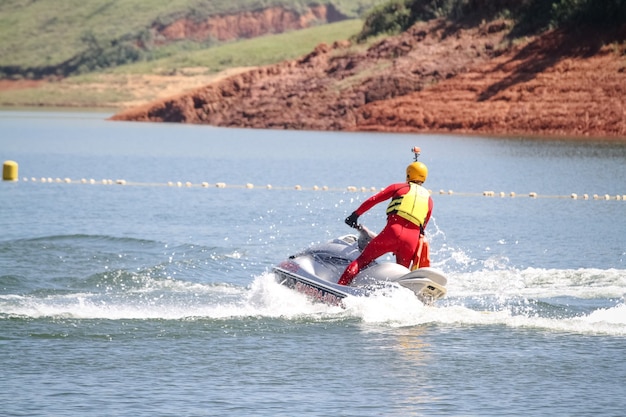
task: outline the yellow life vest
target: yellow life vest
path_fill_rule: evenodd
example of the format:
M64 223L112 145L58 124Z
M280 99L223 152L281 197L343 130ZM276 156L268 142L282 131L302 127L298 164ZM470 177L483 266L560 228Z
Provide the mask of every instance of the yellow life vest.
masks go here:
M427 189L415 183L410 183L410 190L404 195L392 199L386 211L387 215L394 213L403 218L419 226L422 226L428 213L429 205L429 197L430 195Z

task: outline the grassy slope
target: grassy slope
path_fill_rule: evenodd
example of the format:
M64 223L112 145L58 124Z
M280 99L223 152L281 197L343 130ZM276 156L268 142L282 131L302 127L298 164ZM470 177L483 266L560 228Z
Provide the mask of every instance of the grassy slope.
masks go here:
M15 65L25 67L32 67L58 64L69 59L85 49L87 45L80 39L86 34L93 34L98 40L109 41L131 35L137 35L151 26L155 21L170 22L177 16L191 16L200 17L221 13L233 13L239 11L282 5L297 10L309 2L302 0L107 0L1 0L0 5L0 66ZM384 0L339 0L333 3L345 14L354 17L361 11ZM332 1L320 1L328 3Z
M206 67L200 71L191 71L194 75L195 80L189 80L188 85L195 81L199 86L208 83L207 78L197 76L213 73L235 67L250 67L266 65L288 59L294 59L308 53L321 42L331 43L335 41L347 39L356 34L361 28L362 24L361 20L350 20L282 34L265 36L254 39L239 41L203 50L188 52L180 52L172 56L158 60L123 66L103 72L71 77L58 82L46 83L38 88L0 91L0 105L25 106L70 106L111 107L120 108L125 103L135 101L147 101L159 98L156 94L175 83L167 77L152 82L161 83L161 87L155 85L150 88L141 87L141 83L148 84L148 80L142 80L141 76L181 74L187 73L184 68L195 67Z
M92 1L74 0L52 1L48 0L40 1L3 0L0 4L0 53L3 57L3 65L37 66L55 64L69 59L85 47L80 39L83 34L92 31L98 38L111 39L118 38L127 33L137 32L161 15L166 15L197 1L181 0L173 0L166 2L140 1L134 0L118 1L112 0Z
M191 67L205 67L207 72L217 72L234 67L244 67L261 66L299 57L312 51L314 47L323 42L330 44L335 41L347 39L359 32L362 26L362 21L356 19L275 35L268 35L252 39L234 42L198 51L182 52L165 58L117 67L110 72L120 74L124 73L139 74L171 74L182 68Z

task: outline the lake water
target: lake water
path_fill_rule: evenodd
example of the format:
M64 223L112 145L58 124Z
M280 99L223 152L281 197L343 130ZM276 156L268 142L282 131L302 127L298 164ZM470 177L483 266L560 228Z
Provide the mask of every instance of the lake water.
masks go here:
M0 116L0 159L19 162L19 182L0 182L0 414L14 416L196 416L219 415L266 416L501 416L505 415L622 416L625 408L626 350L626 143L426 135L245 130L183 125L111 122L104 113L1 111ZM383 296L347 299L345 309L317 304L275 283L270 268L306 246L351 232L342 220L376 189L402 180L414 146L420 146L430 173L426 186L433 191L435 209L428 230L434 265L449 275L448 297L427 308L402 289ZM382 203L360 218L374 231L383 228L385 207Z

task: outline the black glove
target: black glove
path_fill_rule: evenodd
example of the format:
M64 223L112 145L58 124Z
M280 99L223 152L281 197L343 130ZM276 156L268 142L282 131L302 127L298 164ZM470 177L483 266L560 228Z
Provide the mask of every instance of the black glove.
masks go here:
M357 225L357 221L359 216L356 212L353 212L352 214L345 219L345 223L351 227L354 228L356 228L358 224Z

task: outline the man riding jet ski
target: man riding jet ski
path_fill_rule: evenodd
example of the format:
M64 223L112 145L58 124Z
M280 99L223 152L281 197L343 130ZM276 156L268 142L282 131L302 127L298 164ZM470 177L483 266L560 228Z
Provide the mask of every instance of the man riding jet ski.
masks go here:
M392 199L387 209L387 223L385 227L365 248L360 256L347 267L338 282L342 285L349 285L357 274L374 260L386 253L391 252L395 253L397 263L408 268L413 264L412 269L431 266L428 251L428 245L424 238L424 230L431 216L433 204L429 191L422 186L428 176L428 170L425 164L417 161L421 150L417 147L412 149L415 154L415 161L406 168L406 182L393 184L363 202L345 221L350 227L356 227L359 216L383 201Z
M428 174L426 166L418 160L420 149L414 147L415 161L407 167L407 182L391 185L367 200L346 219L346 223L357 230L360 236L350 235L343 236L329 242L311 247L279 264L274 271L280 283L305 294L316 300L339 306L342 299L349 295L366 296L385 287L398 284L411 290L424 304L431 304L446 294L447 279L442 272L429 266L428 245L424 238L424 228L430 217L433 205L429 193L422 185ZM387 225L378 236L356 222L358 217L375 205L390 198L392 199L387 211L388 219ZM397 263L374 261L386 252L395 252Z

